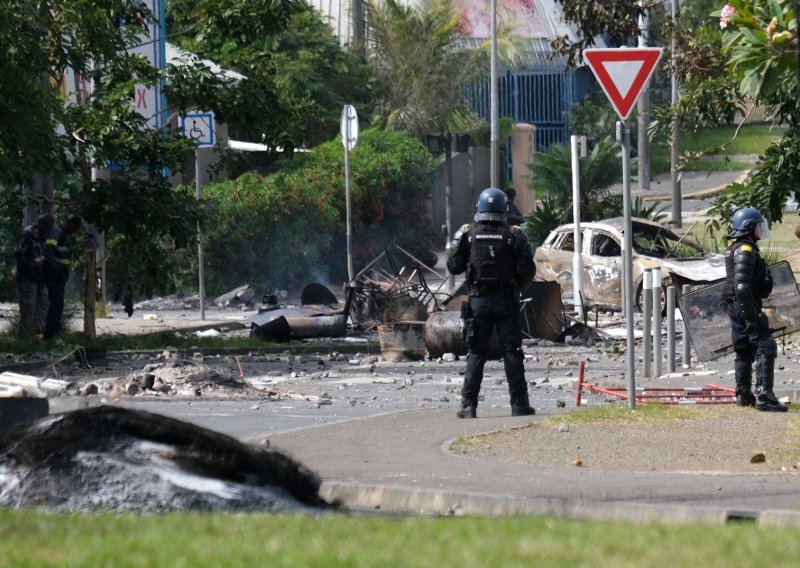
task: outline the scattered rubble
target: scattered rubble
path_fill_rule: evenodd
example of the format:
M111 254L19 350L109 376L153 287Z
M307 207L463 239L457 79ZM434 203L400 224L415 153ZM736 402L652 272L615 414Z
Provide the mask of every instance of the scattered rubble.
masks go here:
M199 295L186 295L179 293L164 297L160 297L142 301L134 304L135 310L199 310L200 306Z

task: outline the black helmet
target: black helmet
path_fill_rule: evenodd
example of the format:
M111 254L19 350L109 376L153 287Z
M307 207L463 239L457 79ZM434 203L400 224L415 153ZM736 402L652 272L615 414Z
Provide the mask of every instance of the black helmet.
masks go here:
M759 224L764 223L764 219L759 210L753 207L745 207L735 210L732 220L732 229L728 236L734 238L751 234Z
M506 195L502 190L495 188L487 188L480 193L476 206L476 210L475 221L504 221L506 217L507 205L507 199Z

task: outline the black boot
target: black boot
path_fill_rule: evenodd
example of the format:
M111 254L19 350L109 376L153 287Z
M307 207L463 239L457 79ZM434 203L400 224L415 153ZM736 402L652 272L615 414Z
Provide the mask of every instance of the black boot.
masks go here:
M753 407L756 401L756 398L752 391L752 362L748 360L741 360L737 359L734 364L735 368L736 396L736 400L737 406L744 407Z
M736 402L737 406L744 407L753 407L756 403L756 397L749 389L745 390L741 390L737 388L736 393Z
M787 412L789 407L779 402L775 394L770 390L769 391L765 391L758 396L755 402L755 407L757 410L769 412Z
M535 409L528 404L524 406L512 406L512 416L520 416L535 415Z
M529 403L528 395L526 390L523 395L512 396L511 404L512 416L526 416L535 414L535 410Z
M472 419L477 418L476 409L477 403L470 401L462 400L461 409L457 413L457 417L461 419L468 418Z
M773 391L774 379L774 369L776 350L773 339L770 344L765 344L764 348L760 345L760 349L756 359L758 381L761 385L761 389L757 397L755 405L757 410L772 412L784 412L788 411L788 407L779 402Z

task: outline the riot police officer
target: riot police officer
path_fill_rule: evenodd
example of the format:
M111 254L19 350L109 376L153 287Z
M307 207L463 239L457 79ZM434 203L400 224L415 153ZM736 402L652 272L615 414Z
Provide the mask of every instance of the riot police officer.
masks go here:
M525 234L519 227L509 225L507 221L507 200L505 192L495 188L488 188L481 192L476 205L477 210L473 224L463 226L454 234L446 267L453 274L465 273L470 297L462 309L468 346L467 365L461 393L461 408L456 415L460 418L476 418L476 411L490 337L496 327L502 350L505 374L507 379L513 416L533 415L535 411L529 404L527 385L524 375L524 360L521 347L522 335L519 320L520 309L519 292L536 274L531 249Z
M762 301L770 295L773 285L771 272L760 254L757 241L770 238L768 224L759 211L751 206L734 211L731 231L728 236L731 240L726 250L726 282L723 288L723 297L731 323L733 348L735 352L734 364L737 405L759 409L765 411L784 412L789 409L778 401L773 391L775 360L777 356L777 345L770 329L768 319L762 310ZM756 392L752 392L752 372L755 362Z

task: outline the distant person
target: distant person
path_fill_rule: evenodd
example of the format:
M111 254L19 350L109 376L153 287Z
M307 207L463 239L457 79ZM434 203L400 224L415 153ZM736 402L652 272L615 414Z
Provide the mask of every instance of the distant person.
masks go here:
M43 339L53 339L62 332L62 319L64 308L64 300L65 286L70 276L71 260L71 254L70 237L82 228L82 219L76 215L70 215L65 222L52 228L47 237L44 249L44 276L49 298L49 305Z
M49 305L47 288L43 278L44 248L45 239L53 227L54 223L53 217L47 213L38 217L36 223L25 228L16 246L14 253L17 263L16 274L19 308L19 321L17 331L17 337L21 339L31 338L36 333L44 332L47 312Z
M510 188L505 191L507 199L507 210L506 215L509 224L518 226L524 221L524 217L514 202L516 195L516 189Z
M789 409L779 401L773 391L775 361L777 357L777 345L770 328L768 318L762 310L762 302L772 293L773 283L771 271L761 255L756 241L769 239L769 226L757 208L747 207L736 210L733 215L732 229L728 236L731 240L725 252L726 264L726 281L723 287L723 297L731 323L732 339L735 355L734 366L737 406L752 407L762 411L785 412ZM755 362L756 386L755 395L752 389L752 370Z
M495 327L501 346L513 417L536 414L529 402L528 389L524 374L524 360L522 350L522 332L520 326L520 291L536 274L530 245L524 232L518 227L509 226L507 219L507 200L504 191L489 187L480 193L474 224L463 226L455 233L446 266L452 274L466 273L469 297L462 310L469 349L465 374L461 394L461 408L457 413L457 418L477 418L476 410L491 333Z

